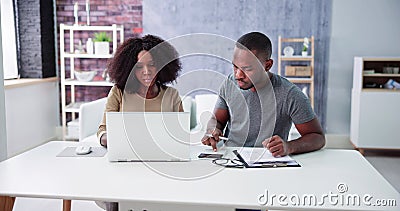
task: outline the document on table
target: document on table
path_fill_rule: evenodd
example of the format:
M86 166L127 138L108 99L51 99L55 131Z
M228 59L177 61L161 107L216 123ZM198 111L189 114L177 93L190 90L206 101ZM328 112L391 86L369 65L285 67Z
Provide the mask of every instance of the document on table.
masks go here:
M245 147L238 150L238 151L245 161L250 164L255 163L290 163L295 162L295 160L289 156L278 157L274 157L267 148L257 148Z

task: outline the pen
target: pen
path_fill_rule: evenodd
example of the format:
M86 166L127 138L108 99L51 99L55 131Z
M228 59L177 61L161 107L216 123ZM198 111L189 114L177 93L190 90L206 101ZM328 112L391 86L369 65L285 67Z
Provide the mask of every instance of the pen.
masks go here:
M263 167L283 167L288 166L288 163L286 162L254 162L256 163L252 163L252 165L261 165Z
M219 139L223 140L228 141L228 138L227 137L219 136ZM206 136L211 137L213 137L212 134L206 134Z

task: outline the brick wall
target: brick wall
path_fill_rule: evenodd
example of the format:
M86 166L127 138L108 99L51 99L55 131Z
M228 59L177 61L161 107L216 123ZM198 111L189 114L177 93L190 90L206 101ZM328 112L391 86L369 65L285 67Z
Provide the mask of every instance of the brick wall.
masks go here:
M90 0L90 25L104 25L109 26L113 24L124 25L124 35L125 39L136 36L140 36L142 29L142 0ZM74 23L73 8L73 3L78 2L78 8L79 24L86 25L86 0L80 0L76 1L70 0L56 0L56 13L58 37L58 50L60 41L59 32L59 26L61 23L71 25ZM107 96L110 87L78 87L76 93L76 101L90 101ZM102 80L101 76L107 64L107 59L75 59L75 69L86 70L99 70L94 80ZM84 46L88 37L93 37L93 32L75 32L74 37L74 44L77 45L80 39ZM69 36L67 33L64 39L67 39L65 48L69 50ZM69 59L66 59L66 70L68 76L69 74ZM70 96L69 90L66 95ZM59 60L57 65L60 65ZM69 101L70 97L66 100Z

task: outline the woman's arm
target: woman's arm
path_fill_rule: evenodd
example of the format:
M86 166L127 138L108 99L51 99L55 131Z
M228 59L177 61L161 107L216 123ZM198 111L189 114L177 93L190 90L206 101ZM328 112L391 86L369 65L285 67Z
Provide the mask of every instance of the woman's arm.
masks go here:
M107 98L107 101L105 110L103 114L103 118L99 126L97 133L97 137L99 141L99 142L102 146L107 147L107 143L106 124L106 112L118 112L121 110L122 98L122 94L121 90L114 85L110 91Z

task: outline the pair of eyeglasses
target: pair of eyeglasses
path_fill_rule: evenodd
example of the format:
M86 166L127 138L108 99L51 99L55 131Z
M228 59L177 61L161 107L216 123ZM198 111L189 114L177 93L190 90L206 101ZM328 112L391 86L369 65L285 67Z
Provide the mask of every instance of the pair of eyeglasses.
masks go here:
M240 160L236 159L220 158L212 160L212 163L217 165L220 166L230 168L244 168L245 166Z

